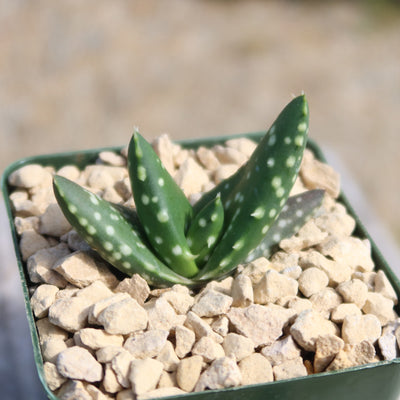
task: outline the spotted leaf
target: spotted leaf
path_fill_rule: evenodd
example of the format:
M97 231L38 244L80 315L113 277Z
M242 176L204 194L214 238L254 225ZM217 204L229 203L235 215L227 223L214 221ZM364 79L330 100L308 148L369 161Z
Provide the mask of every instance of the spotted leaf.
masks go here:
M249 255L259 244L280 213L286 202L292 187L297 177L306 142L308 127L308 107L304 94L292 100L283 110L259 144L248 161L230 181L235 185L228 192L224 192L225 230L221 239L205 266L195 278L205 280L220 275L225 275L231 271Z
M312 190L293 196L289 197L279 216L271 227L255 250L250 253L245 262L250 262L259 257L268 257L272 254L272 250L277 247L280 241L284 238L292 237L310 218L314 216L316 212L321 205L324 195L324 190L316 189L317 190Z
M196 263L199 267L206 261L207 255L212 252L212 250L218 242L222 232L224 217L224 212L219 193L216 198L210 201L198 214L194 216L186 236L191 250L193 254L196 254Z
M192 286L194 282L173 272L154 255L146 246L130 224L113 205L73 182L61 176L55 176L53 183L55 196L66 218L82 238L107 261L121 271L129 275L136 273L140 274L149 284L160 287L169 286L176 284Z
M183 276L191 277L197 273L198 269L194 260L195 256L191 252L185 237L185 230L192 215L192 207L182 191L164 167L151 145L136 131L132 137L128 149L128 168L138 216L148 239L159 258L173 270Z

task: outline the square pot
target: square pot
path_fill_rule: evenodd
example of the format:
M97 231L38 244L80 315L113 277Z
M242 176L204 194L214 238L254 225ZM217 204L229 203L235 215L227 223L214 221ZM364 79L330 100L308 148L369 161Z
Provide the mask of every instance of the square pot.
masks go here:
M220 390L213 390L172 397L178 399L209 400L242 399L251 400L266 399L287 400L291 399L302 400L333 399L351 400L380 398L385 400L396 399L400 392L400 357L390 361L382 361L341 370L314 374L304 377ZM34 356L39 377L49 399L58 399L49 388L44 378L43 363L35 321L30 303L29 288L30 282L26 267L21 256L9 198L12 189L8 184L8 178L11 173L25 165L34 163L57 168L73 164L82 169L87 165L94 163L101 151L120 151L122 147L112 147L76 152L72 152L26 158L10 165L5 171L2 177L2 189L10 224L17 261L22 284L25 303L32 341ZM400 282L387 263L350 205L343 192L338 200L347 207L347 212L355 219L357 224L354 235L362 239L368 239L372 246L372 257L376 267L383 270L394 288L398 297L400 297ZM180 145L185 148L209 147L237 137L247 137L258 142L265 133L256 133L192 140L179 141ZM322 152L314 142L309 139L308 146L314 153L317 159L326 162Z

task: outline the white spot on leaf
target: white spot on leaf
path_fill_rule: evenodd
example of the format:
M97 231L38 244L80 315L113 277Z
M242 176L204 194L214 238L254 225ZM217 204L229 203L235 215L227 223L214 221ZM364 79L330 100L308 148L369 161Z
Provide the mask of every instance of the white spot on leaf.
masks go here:
M257 219L260 219L264 217L265 213L265 209L262 207L258 207L256 210L255 209L251 215L253 217Z
M142 194L141 199L141 200L144 205L148 205L150 200L149 201L149 197L145 194Z
M158 212L157 217L158 221L162 223L164 223L168 221L169 220L169 216L167 211L166 210L162 210Z
M145 170L144 166L138 166L137 172L138 176L138 179L143 182L144 181L145 181L147 177L146 168Z
M173 247L172 252L173 254L177 256L182 254L182 250L181 246L177 245Z

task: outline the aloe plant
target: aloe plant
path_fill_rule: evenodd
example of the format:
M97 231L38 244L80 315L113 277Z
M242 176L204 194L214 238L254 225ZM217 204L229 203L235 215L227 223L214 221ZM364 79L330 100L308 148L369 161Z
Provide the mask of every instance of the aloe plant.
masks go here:
M193 207L182 191L166 170L150 144L135 130L128 148L128 168L136 210L110 203L63 177L55 175L53 185L57 200L67 219L79 234L110 264L129 275L139 273L151 286L163 287L178 283L189 286L198 286L212 279L218 279L232 273L240 263L265 255L283 238L295 233L322 203L323 191L314 190L289 198L289 194L297 177L307 138L308 126L308 107L304 94L292 100L283 110L261 141L248 161L231 176L203 195Z

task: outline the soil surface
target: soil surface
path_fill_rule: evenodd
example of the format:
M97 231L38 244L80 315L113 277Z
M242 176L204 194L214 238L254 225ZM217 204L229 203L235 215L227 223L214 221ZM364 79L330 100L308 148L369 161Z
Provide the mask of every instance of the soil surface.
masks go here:
M0 64L0 169L21 157L50 152L126 144L135 125L150 139L166 131L175 139L264 130L293 95L304 91L308 96L311 112L311 137L340 157L358 182L371 205L400 240L400 213L394 212L400 206L400 192L397 172L400 168L399 147L400 112L400 75L399 66L400 8L387 1L378 6L374 2L252 1L181 1L111 2L107 1L71 2L4 0L0 8L0 33L1 41Z

